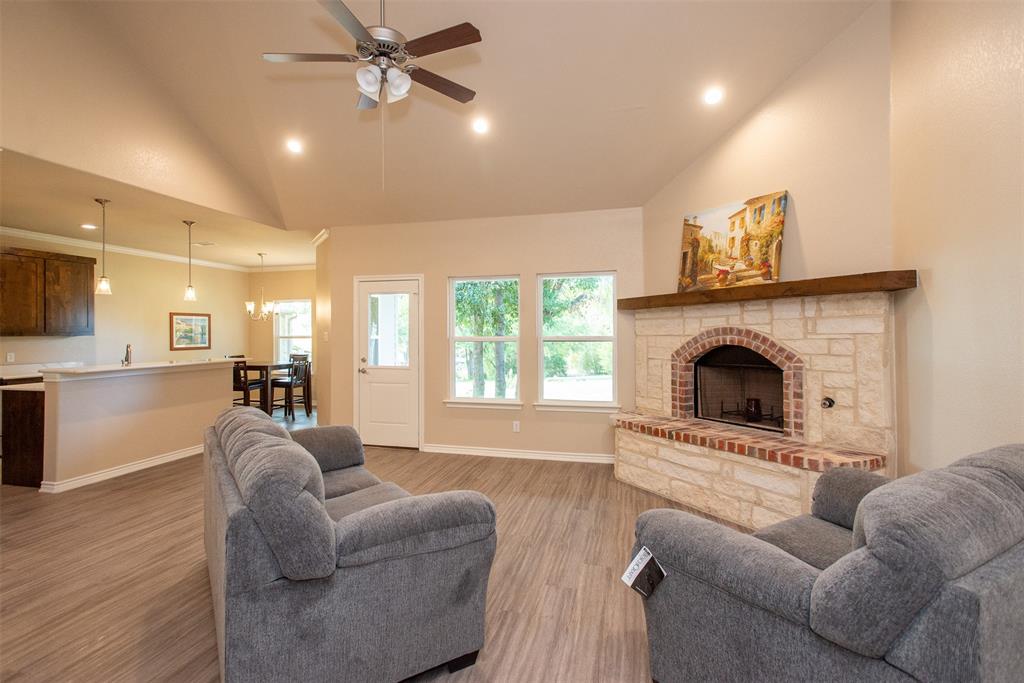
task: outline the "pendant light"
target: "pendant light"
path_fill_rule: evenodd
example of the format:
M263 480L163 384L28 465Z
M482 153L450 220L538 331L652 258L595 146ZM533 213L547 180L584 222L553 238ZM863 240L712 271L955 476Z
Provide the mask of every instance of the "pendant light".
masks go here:
M98 278L95 289L95 294L100 295L112 295L110 280L105 271L105 239L106 217L106 205L111 202L109 199L99 198L94 198L95 203L100 204L102 213L102 224L101 240L102 244L101 271L101 276Z
M259 313L256 312L256 301L245 301L245 308L250 318L257 321L264 321L271 317L274 311L275 302L271 301L264 301L264 288L262 284L264 271L264 258L267 253L259 252L260 262L261 283L260 290Z
M184 301L193 302L197 301L196 291L192 284L191 273L191 258L192 236L191 230L196 221L188 220L184 220L183 223L187 226L188 246L188 282L184 297Z

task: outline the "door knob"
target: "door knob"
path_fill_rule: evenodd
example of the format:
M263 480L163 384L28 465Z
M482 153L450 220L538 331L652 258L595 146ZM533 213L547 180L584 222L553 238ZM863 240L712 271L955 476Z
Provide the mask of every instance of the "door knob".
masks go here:
M360 361L365 363L366 361L367 363L367 359L365 356L360 358Z
M367 374L367 369L365 368L359 368L358 372L362 374Z

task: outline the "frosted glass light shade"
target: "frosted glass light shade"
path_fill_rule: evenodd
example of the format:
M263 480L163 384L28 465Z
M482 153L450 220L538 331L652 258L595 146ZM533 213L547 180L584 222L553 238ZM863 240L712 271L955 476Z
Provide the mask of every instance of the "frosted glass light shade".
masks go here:
M196 290L193 285L188 285L185 291L184 300L187 301L193 302L197 300Z
M95 294L100 295L111 295L112 293L110 279L105 275L98 278L95 290Z
M361 93L375 101L379 101L379 96L382 79L382 74L380 68L373 64L361 68L356 71L356 77L358 88Z
M251 316L255 311L255 301L246 301L244 304L246 310Z

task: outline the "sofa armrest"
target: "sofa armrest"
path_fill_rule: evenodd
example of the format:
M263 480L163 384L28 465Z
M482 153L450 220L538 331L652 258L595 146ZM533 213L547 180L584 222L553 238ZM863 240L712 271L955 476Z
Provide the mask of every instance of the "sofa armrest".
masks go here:
M820 476L814 488L811 512L814 516L849 529L853 529L857 509L861 500L871 491L889 482L888 478L875 473L857 469L840 467L830 469Z
M684 573L748 603L804 626L808 625L811 589L820 571L775 546L717 523L677 510L662 509L645 512L638 519L636 529L636 546L646 546L664 567L667 574L674 572Z
M443 493L408 497L373 506L344 517L335 524L337 551L337 565L341 567L363 565L388 559L445 550L488 538L495 533L495 510L490 500L482 494L472 491L452 491Z
M298 430L291 433L291 438L311 453L318 463L322 473L364 464L364 453L362 441L355 429L350 426L325 426Z

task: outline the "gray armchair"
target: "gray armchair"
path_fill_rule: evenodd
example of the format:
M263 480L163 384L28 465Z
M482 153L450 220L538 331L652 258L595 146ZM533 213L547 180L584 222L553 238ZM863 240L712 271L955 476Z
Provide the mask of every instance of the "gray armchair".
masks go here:
M486 590L496 544L494 507L484 495L466 490L412 497L394 483L383 483L364 467L362 445L355 431L347 427L312 428L291 435L255 408L234 408L224 412L206 433L205 538L223 681L397 681L446 663L453 671L473 663L483 643Z
M835 469L822 475L815 487L813 513L747 535L680 511L656 510L642 514L637 523L635 550L646 545L666 570L666 577L645 604L652 677L661 683L684 681L811 681L834 680L908 681L1018 681L1024 668L1024 445L1013 445L967 457L950 466L891 481L862 472Z

